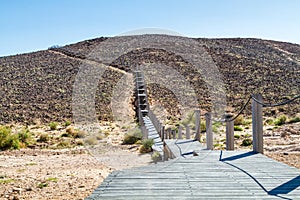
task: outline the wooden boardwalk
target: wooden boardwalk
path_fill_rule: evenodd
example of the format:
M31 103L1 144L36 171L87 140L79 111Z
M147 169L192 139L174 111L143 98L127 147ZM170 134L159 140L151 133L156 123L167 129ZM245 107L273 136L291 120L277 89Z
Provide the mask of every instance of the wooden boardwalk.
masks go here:
M144 200L149 199L218 199L300 199L300 170L282 163L273 160L261 154L256 154L252 152L230 151L221 151L199 150L197 156L183 157L179 157L172 160L143 167L114 172L107 177L104 181L92 194L87 200L98 199L140 199Z

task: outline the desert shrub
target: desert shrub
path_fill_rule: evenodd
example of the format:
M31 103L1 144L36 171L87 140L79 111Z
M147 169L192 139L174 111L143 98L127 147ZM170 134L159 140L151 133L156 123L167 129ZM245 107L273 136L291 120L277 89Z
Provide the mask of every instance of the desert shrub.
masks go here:
M62 148L67 148L71 147L70 141L66 140L62 141L57 144L57 147Z
M126 134L125 135L123 140L123 144L133 144L135 143L142 138L142 133L140 129L139 128L135 128L131 130L129 130L131 131Z
M41 142L48 142L49 140L50 139L48 134L45 133L40 135L38 140L36 141Z
M32 135L30 131L27 129L22 129L22 130L18 132L19 141L26 145L28 145L32 139Z
M0 148L1 150L14 149L19 149L20 147L20 143L19 138L17 134L12 134L11 129L5 126L0 126Z
M90 136L85 139L85 143L89 145L97 145L98 143L97 138L94 136Z
M200 128L201 132L206 132L206 122L205 121L201 121L200 124Z
M11 133L11 129L5 126L0 126L0 149L2 149L2 150L6 148L8 138L10 137Z
M146 139L142 141L142 145L141 145L139 150L141 154L142 153L148 153L152 151L152 146L154 143L153 139Z
M275 119L274 124L274 125L279 126L283 125L283 123L284 125L287 119L288 118L284 115L283 115L279 116L279 117Z
M234 121L234 125L237 125L235 126L239 125L243 125L245 120L244 121L244 117L241 115L239 115Z
M240 139L240 135L235 134L234 137L236 139Z
M67 127L67 126L71 125L71 122L70 121L66 121L64 125Z
M137 145L142 145L142 140L141 139L136 142L134 143Z
M81 140L77 140L79 141L76 141L76 145L81 146L85 145L83 144L85 143Z
M75 133L77 134L72 137L79 138L84 138L86 136L86 132L82 130L79 130Z
M273 125L274 124L274 120L272 119L267 119L265 122L266 125Z
M19 149L20 147L20 143L18 135L14 134L13 134L8 138L7 143L7 148L10 149Z
M58 124L57 122L50 122L49 124L50 130L57 130Z
M218 127L216 125L212 125L212 130L215 134L216 133L218 132Z
M248 146L252 145L252 139L251 138L247 138L243 140L241 146Z
M287 122L290 123L295 123L300 122L300 117L295 117L291 119Z
M14 179L0 179L0 184L8 184L15 181Z
M162 157L159 152L156 151L152 153L154 154L151 155L151 159L152 159L154 163L156 163L162 160Z
M71 135L67 133L63 133L62 132L61 137L71 137Z
M213 125L214 126L218 128L222 127L222 123L220 122L214 122Z
M234 131L243 131L243 128L239 126L234 126Z
M82 138L85 137L86 133L85 132L81 130L75 129L72 127L68 127L66 130L66 135L67 133L68 137L78 138Z
M40 183L36 186L41 189L48 186L48 183L44 182Z

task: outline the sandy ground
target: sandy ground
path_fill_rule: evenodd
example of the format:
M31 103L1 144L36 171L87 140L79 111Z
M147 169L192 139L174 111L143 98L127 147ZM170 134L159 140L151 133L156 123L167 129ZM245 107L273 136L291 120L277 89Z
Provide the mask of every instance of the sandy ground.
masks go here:
M105 152L102 153L103 157L99 152L96 157L89 152L83 149L71 150L34 150L26 149L14 151L6 151L0 153L0 199L83 199L91 194L94 189L101 183L108 174L114 170L118 170L138 166L146 165L151 162L151 158L149 154L139 155L138 153L127 151L119 147L111 147L105 146Z

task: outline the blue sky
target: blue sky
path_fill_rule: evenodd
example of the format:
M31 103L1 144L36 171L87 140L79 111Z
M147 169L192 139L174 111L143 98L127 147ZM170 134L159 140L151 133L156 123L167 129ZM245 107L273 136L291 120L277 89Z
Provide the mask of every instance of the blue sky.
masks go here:
M106 36L115 36L128 31L145 28L156 28L172 30L186 36L193 37L219 38L222 37L251 37L284 41L300 44L300 1L296 0L0 0L0 56L11 55L45 49L53 45L63 45L97 37Z

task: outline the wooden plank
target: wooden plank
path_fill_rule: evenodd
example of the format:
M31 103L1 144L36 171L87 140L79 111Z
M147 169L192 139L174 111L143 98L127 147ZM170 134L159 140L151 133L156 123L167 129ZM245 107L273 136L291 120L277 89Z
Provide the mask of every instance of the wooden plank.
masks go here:
M184 158L177 158L173 160L143 167L114 172L107 177L104 181L93 193L88 199L168 199L267 199L278 199L277 195L289 199L299 199L300 195L299 178L300 170L275 161L261 154L256 154L252 152L226 151L217 151L199 150L199 156ZM274 195L267 193L272 191Z

